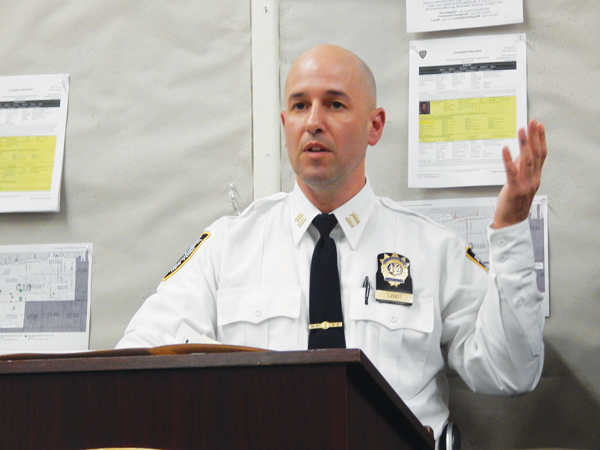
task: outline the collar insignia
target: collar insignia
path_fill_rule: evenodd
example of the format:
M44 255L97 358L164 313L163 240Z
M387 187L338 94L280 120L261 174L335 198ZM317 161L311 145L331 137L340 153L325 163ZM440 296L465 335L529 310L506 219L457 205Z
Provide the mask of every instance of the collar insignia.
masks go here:
M302 224L306 221L306 218L302 212L300 212L296 218L294 220L299 228L303 225Z
M348 223L352 228L359 224L360 222L358 215L354 212L353 212L345 218Z

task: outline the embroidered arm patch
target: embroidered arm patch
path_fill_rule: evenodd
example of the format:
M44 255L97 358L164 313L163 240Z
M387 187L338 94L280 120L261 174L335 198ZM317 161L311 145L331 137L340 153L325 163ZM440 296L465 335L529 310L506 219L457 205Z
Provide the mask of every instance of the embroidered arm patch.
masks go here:
M198 239L186 252L164 277L162 281L164 282L179 270L193 255L196 251L206 239L210 236L210 232L204 232Z
M482 268L488 273L488 269L485 265L473 251L471 247L467 247L466 252L467 257L470 259Z

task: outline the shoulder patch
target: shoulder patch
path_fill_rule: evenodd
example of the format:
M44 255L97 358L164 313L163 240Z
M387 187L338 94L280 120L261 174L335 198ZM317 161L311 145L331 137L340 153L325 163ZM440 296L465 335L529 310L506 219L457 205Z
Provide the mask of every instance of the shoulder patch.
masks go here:
M488 269L485 265L480 259L473 251L471 247L469 245L466 250L466 254L469 259L470 259L482 268L488 273Z
M210 232L204 232L198 239L186 252L164 277L162 281L164 282L179 270L193 255L196 251L206 239L210 236Z

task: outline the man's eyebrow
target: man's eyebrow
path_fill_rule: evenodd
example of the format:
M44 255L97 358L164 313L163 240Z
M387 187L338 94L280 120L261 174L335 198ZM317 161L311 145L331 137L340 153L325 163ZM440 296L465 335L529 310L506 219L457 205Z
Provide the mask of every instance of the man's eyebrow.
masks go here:
M302 92L297 92L299 93L290 94L288 98L291 99L295 99L304 97L306 95Z
M325 93L327 96L334 97L338 97L349 98L349 96L343 91L341 91L332 89L330 90L326 90ZM288 99L293 99L302 98L306 96L306 93L302 92L298 92L289 95Z
M349 98L349 97L344 91L332 90L327 90L326 93L328 96L337 97Z

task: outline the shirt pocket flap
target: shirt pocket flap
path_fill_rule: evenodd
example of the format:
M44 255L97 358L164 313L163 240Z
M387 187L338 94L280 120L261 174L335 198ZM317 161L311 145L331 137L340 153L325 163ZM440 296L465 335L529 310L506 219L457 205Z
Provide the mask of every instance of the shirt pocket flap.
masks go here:
M426 333L432 333L434 324L434 309L433 298L429 297L415 297L413 304L409 306L379 302L375 300L371 297L368 304L364 304L364 290L358 290L353 296L351 304L350 319L356 321L370 321L375 322L391 330L409 329Z
M220 327L237 322L248 322L256 324L275 317L288 317L296 320L300 315L301 293L300 287L251 287L222 289L217 291L217 323Z

